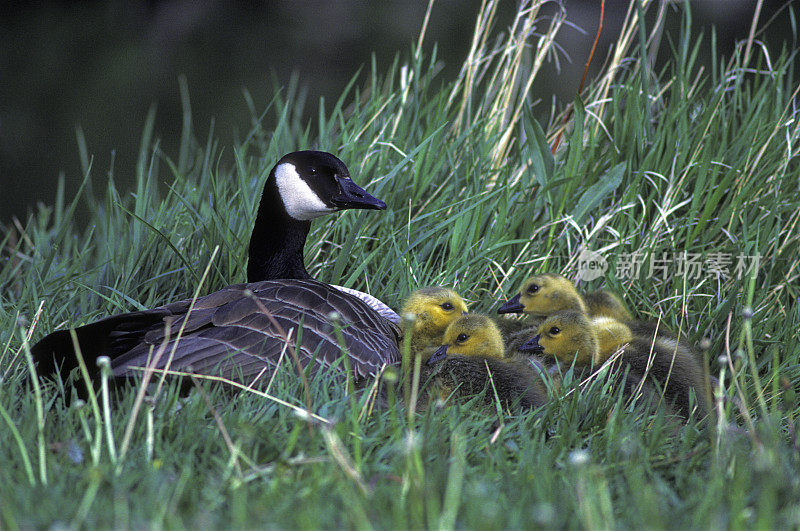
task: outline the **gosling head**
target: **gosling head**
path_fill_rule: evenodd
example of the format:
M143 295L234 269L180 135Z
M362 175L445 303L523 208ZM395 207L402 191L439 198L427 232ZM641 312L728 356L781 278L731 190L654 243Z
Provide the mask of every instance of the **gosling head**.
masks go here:
M576 365L590 365L598 354L598 340L594 329L590 321L585 314L575 311L564 311L552 315L546 319L538 329L538 334L522 346L520 350L534 354L542 354L554 357L563 362L570 363L574 361Z
M439 341L449 324L461 315L467 312L467 307L465 302L455 291L440 287L425 287L412 292L405 301L401 311L401 315L412 314L415 318L411 332L413 336L430 338Z
M505 358L505 348L501 333L493 321L488 316L476 314L467 314L459 317L448 326L445 332L442 344L427 363L431 364L443 359L448 355L455 354L466 356L477 356L501 359Z
M530 277L524 281L518 293L498 310L498 314L515 313L524 313L540 317L545 317L561 311L572 310L586 313L587 309L585 303L572 282L560 275L546 273Z

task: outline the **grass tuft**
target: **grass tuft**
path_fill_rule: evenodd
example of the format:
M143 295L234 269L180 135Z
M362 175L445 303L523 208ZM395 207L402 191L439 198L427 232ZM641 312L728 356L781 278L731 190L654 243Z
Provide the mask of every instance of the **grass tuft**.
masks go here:
M545 60L554 58L564 12L559 6L545 18L543 1L525 0L508 28L496 29L496 1L486 0L478 13L469 54L456 80L440 79L435 46L424 45L424 26L417 46L386 69L364 68L335 102L320 101L316 120L301 120L306 101L297 79L277 86L271 102L248 101L253 129L233 147L219 146L210 131L195 130L185 81L180 81L184 113L177 160L162 151L153 133L154 109L147 115L136 168L110 168L104 189L89 187L95 167L79 128L77 134L85 180L77 191L60 190L27 217L0 227L0 414L7 429L0 430L0 525L7 527L79 526L472 527L798 527L800 500L797 383L800 379L800 123L795 48L769 49L751 36L728 59L714 54L711 66L699 64L698 51L714 39L695 34L688 5L684 5L680 33L663 35L665 3L631 1L625 24L600 73L569 106L546 115L527 96ZM491 313L531 272L553 271L577 280L583 251L599 252L609 267L601 278L581 281L580 289L607 287L618 292L639 317L655 319L705 345L704 362L715 379L716 428L694 420L682 425L621 395L602 373L582 384L566 373L561 391L550 386L551 402L528 414L482 407L483 396L414 414L406 405L417 400L417 381L389 394L386 406L376 402L370 389L349 393L322 370L298 379L290 350L266 392L241 385L238 394L207 381L187 396L155 370L130 389L90 389L88 407L62 381L34 384L28 346L50 331L217 290L245 278L247 243L262 186L272 165L284 152L311 148L331 151L347 162L355 180L390 206L384 213L349 211L313 225L305 253L310 272L319 279L371 292L393 307L418 286L439 284L456 287L476 311ZM117 190L114 171L136 172L137 186L133 194ZM80 227L73 218L78 209L89 211L90 224ZM670 57L657 72L650 59L658 53ZM267 131L261 123L273 115L278 126ZM155 392L146 385L154 375L159 381Z

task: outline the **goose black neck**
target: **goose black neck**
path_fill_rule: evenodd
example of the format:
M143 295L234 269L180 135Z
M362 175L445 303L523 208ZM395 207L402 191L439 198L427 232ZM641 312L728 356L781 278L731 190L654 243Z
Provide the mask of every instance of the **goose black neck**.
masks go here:
M274 176L270 175L265 186L250 241L247 274L248 283L276 279L307 279L311 278L304 266L303 251L307 236L312 222L293 219L286 211L276 186Z

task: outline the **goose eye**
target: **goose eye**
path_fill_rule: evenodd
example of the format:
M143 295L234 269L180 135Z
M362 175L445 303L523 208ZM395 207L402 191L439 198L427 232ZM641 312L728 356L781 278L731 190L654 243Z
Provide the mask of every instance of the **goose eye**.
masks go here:
M467 334L463 333L462 333L457 336L456 341L458 343L462 343L466 341L469 337Z
M533 294L537 293L539 289L539 285L535 284L532 284L528 289L527 291L529 294Z
M317 174L317 170L316 167L311 167L308 169L308 173L311 175L315 175Z
M452 311L454 308L453 304L449 302L445 302L440 305L441 308L446 311Z
M549 331L550 336L551 335L555 335L559 334L561 330L557 327L553 326Z

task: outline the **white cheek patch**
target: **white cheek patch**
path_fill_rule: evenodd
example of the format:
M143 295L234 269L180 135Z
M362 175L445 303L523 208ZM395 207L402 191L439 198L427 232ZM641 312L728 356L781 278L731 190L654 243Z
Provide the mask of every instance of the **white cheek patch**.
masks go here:
M299 175L294 165L290 163L283 163L278 166L275 171L276 183L287 213L292 217L298 220L310 220L334 211L335 209L328 207Z

